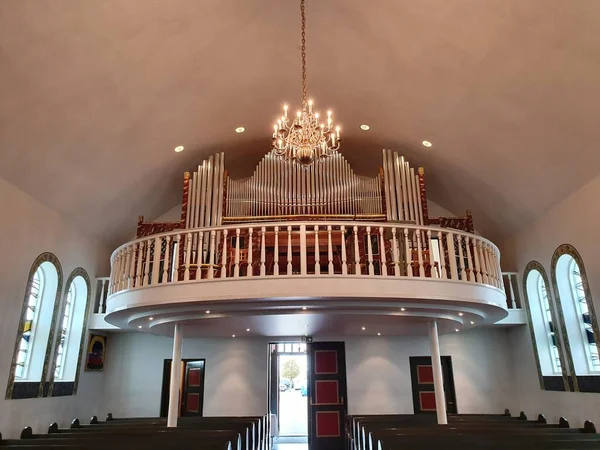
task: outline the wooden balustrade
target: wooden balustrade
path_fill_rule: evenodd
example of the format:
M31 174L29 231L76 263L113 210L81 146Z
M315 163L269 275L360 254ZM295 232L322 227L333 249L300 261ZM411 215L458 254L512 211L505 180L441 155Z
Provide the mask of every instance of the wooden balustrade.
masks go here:
M507 290L509 308L514 308L520 300L515 294L515 274L502 274L500 267L500 254L495 245L481 237L455 230L414 225L371 223L349 224L344 222L295 223L285 225L260 223L260 228L238 225L180 230L138 239L119 247L111 257L111 277L102 283L109 295L125 290L159 284L200 281L229 278L296 276L350 276L427 278L488 285Z

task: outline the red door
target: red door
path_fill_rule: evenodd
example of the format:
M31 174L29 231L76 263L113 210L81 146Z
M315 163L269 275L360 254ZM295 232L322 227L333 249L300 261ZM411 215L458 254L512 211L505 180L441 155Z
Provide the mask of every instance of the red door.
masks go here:
M307 344L308 366L308 390L309 446L310 450L343 450L345 446L344 421L347 410L347 395L345 349L343 342L315 342Z
M181 409L181 416L202 416L204 375L204 360L198 360L196 361L186 361L185 364L184 385Z
M410 366L413 396L414 413L420 413L435 412L436 408L431 357L409 357ZM456 398L454 386L451 358L448 356L441 356L443 384L446 402L447 413L452 414L457 414Z

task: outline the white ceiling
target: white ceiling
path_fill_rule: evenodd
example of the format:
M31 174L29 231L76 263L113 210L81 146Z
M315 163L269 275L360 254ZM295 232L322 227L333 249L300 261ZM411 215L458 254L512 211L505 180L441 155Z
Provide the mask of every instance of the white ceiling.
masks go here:
M113 245L133 234L138 213L154 218L180 202L182 172L216 151L226 151L226 166L236 175L246 175L268 149L270 128L284 101L299 104L299 0L104 0L100 2L73 0L0 0L0 176ZM457 213L472 209L476 227L492 238L510 234L600 172L599 130L600 66L600 1L596 0L307 0L309 91L320 108L333 107L345 138L342 151L360 173L375 174L382 146L398 150L426 169L430 199ZM419 145L424 138L435 143L430 150ZM177 145L187 146L181 155L171 151ZM358 130L362 122L372 126L368 133ZM238 125L246 126L246 134L233 133Z

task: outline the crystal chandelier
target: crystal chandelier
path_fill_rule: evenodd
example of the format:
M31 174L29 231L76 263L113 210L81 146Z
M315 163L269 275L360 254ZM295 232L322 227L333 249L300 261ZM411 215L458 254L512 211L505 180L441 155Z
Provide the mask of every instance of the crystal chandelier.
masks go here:
M313 112L313 100L307 100L306 85L306 52L305 29L306 25L305 8L305 0L301 0L302 38L302 110L297 111L296 115L291 122L288 116L288 104L283 106L283 115L274 126L274 131L272 139L272 147L276 155L284 159L300 163L304 166L308 166L316 160L324 159L335 154L340 146L340 127L334 127L332 120L332 111L327 111L327 123L319 122L319 112Z

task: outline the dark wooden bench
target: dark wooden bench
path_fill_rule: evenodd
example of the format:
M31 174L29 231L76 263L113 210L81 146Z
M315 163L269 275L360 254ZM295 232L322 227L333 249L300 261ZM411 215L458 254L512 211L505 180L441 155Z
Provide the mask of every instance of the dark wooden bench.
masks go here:
M518 418L513 418L508 415L463 415L449 416L449 424L442 426L435 424L435 415L392 415L370 416L348 416L346 423L346 430L349 441L348 448L352 450L389 450L422 449L440 447L447 449L482 448L539 449L577 449L600 448L600 435L595 434L595 427L588 421L583 429L570 429L567 419L561 418L560 424L548 424L541 413L535 421L529 421L523 412Z
M236 417L206 417L180 418L177 427L166 428L166 418L129 418L125 419L115 418L110 413L105 421L99 421L96 416L92 417L89 425L82 425L77 418L72 422L70 428L62 429L55 423L51 424L47 434L34 434L30 427L26 427L21 434L21 439L2 440L0 435L0 447L6 448L41 449L81 449L99 450L111 449L122 450L136 448L143 448L147 450L181 449L190 448L206 450L267 450L270 443L268 416Z

